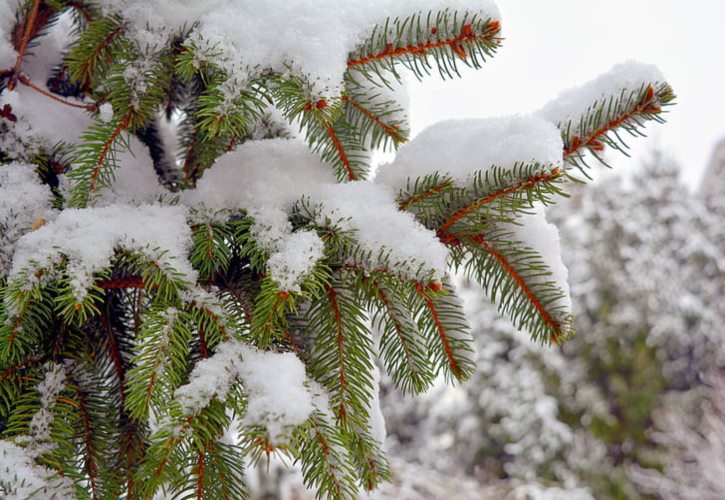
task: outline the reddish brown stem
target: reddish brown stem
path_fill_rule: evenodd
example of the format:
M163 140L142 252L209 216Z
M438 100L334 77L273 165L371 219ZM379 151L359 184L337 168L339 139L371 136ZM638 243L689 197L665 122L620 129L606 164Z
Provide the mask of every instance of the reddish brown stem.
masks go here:
M380 127L382 130L396 142L404 142L405 138L400 135L400 130L395 126L387 124L379 117L371 111L364 107L359 103L345 94L342 99Z
M41 0L35 0L32 6L23 28L21 40L19 46L16 47L18 54L14 68L14 75L10 80L7 85L8 90L14 90L17 77L20 73L22 66L26 48L31 38L38 31L35 29L39 8L40 8Z
M204 457L205 455L203 450L198 451L198 462L197 485L197 500L201 500L203 497L203 493L204 463Z
M89 412L85 402L85 397L80 390L76 391L78 397L79 407L83 422L85 455L85 468L88 476L93 500L98 500L96 480L96 475L97 467L93 459L93 451L94 447L92 441L91 421Z
M473 42L478 39L485 40L491 40L500 32L500 26L498 20L488 23L486 31L481 35L477 35L472 32L472 28L470 24L464 25L459 35L453 38L435 41L430 41L416 45L409 45L405 47L394 48L393 44L389 43L383 51L375 54L370 54L359 59L352 59L348 60L348 67L352 67L365 64L372 61L402 56L410 54L415 55L424 55L430 50L445 47L449 47L458 55L463 58L467 57L462 45Z
M573 136L570 140L568 145L565 145L564 156L571 156L583 147L587 147L594 150L599 151L603 149L604 145L599 139L612 129L621 125L636 115L645 111L658 111L661 109L654 105L655 99L655 92L652 86L648 86L643 97L633 109L624 112L620 115L585 137Z
M96 190L96 182L100 174L104 162L110 151L111 147L125 129L130 125L131 115L127 114L119 124L113 131L111 135L104 144L101 153L96 161L95 167L91 175L91 180L88 190L90 193Z
M357 179L357 177L352 169L351 165L344 149L338 137L333 128L330 124L325 124L325 128L329 136L332 141L334 146L347 173L348 179L349 181L353 181Z
M62 98L38 86L31 82L27 75L20 73L17 78L19 82L35 91L40 93L45 96L56 101L68 106L86 110L89 111L93 111L97 108L94 104L86 105L73 102Z
M4 370L0 375L0 383L16 373L17 371L21 370L26 367L32 366L38 363L38 361L34 359L28 359L16 365L10 367Z
M146 287L142 277L138 276L131 276L124 278L117 278L106 280L101 280L96 283L97 286L104 289L125 289L129 288L134 289L142 289Z
M424 299L434 321L438 333L444 348L445 353L450 365L452 371L458 378L463 374L455 358L443 324L441 322L437 311L435 305L427 294L423 292L423 285L419 283L416 287L418 291Z
M519 273L503 254L502 254L486 241L482 235L477 235L471 238L471 239L482 247L499 262L506 272L516 283L528 300L535 308L544 321L552 330L552 335L551 342L558 343L561 336L561 325L553 319L546 309Z
M345 392L347 383L346 379L345 366L344 337L342 325L341 314L337 300L336 293L333 286L328 286L328 295L330 302L330 304L334 314L337 331L337 348L340 368L339 379L341 392ZM344 399L342 397L338 411L339 418L344 418L346 414L346 409Z

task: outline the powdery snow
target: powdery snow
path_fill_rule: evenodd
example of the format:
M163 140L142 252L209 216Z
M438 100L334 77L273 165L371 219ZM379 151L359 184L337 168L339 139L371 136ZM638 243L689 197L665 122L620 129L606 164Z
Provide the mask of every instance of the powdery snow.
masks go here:
M283 437L290 428L303 423L313 411L312 396L306 386L306 378L304 364L292 353L281 353L261 351L235 340L230 340L219 345L217 351L213 356L198 363L191 374L189 383L175 390L175 397L186 414L196 415L214 399L224 399L235 382L241 382L248 397L247 410L243 423L251 426L260 425L265 427L273 440Z
M451 120L439 122L427 128L414 139L399 149L393 162L378 169L376 181L398 189L406 186L406 181L437 172L449 174L457 181L465 185L476 172L485 171L494 166L511 169L516 163L529 163L536 162L556 167L561 166L563 145L560 132L552 123L535 116L514 115L500 118Z
M17 163L13 163L0 166L0 277L5 276L9 270L15 245L20 237L31 229L35 223L50 219L55 215L51 207L51 192L47 185L42 184L32 165Z
M116 249L120 247L135 250L174 268L191 281L197 276L185 256L192 243L190 230L186 222L186 208L174 206L143 205L136 207L121 205L112 205L107 207L79 209L66 209L53 221L34 232L25 235L18 241L10 275L11 280L17 277L23 269L33 267L48 267L59 262L61 254L67 257L67 271L71 278L77 299L82 299L93 280L93 274L108 267Z
M629 61L615 65L607 72L580 86L563 91L558 97L545 105L538 114L542 117L556 124L564 124L571 119L576 128L579 118L596 102L601 103L610 97L619 98L623 94L626 98L631 92L639 90L643 85L662 83L666 81L658 68L652 64L645 64L634 61Z
M41 401L41 407L33 416L30 425L33 440L42 442L50 440L51 436L51 424L53 420L53 412L58 395L65 389L66 375L65 367L61 364L55 363L48 363L46 366L47 369L44 380L37 386Z
M105 0L100 3L123 14L130 23L130 35L142 49L153 50L164 42L171 30L199 22L190 38L201 51L203 58L231 70L232 75L242 86L245 80L268 68L285 73L290 67L297 73L306 75L316 96L331 96L340 94L343 75L346 70L348 54L366 40L375 25L384 23L387 18L407 17L417 12L426 13L447 9L475 13L485 18L501 19L494 0L427 0L414 5L396 0L369 0L363 3L345 3L333 0L300 0L285 3L282 9L278 3L259 0L239 1L225 0L195 2L184 0L125 0L120 2ZM159 35L147 30L147 24L158 31L163 27Z
M30 498L71 498L75 496L71 480L66 477L60 477L52 470L35 464L33 457L26 449L9 442L0 440L0 486L9 487L8 491L3 491L6 500L24 500Z
M412 278L420 278L423 273L432 272L439 280L446 272L447 249L436 237L434 232L419 224L411 213L400 211L392 192L384 186L365 181L345 183L320 187L319 196L322 206L321 219L327 216L344 228L355 230L355 238L362 248L370 253L370 258L358 263L372 270L379 268L389 268Z
M133 204L157 202L165 197L169 193L160 183L147 147L133 135L124 138L129 145L129 149L122 148L114 155L117 167L113 171L113 179L109 188L100 190L95 201L95 206L123 203Z
M196 189L182 193L182 201L188 205L216 209L246 209L255 220L252 232L258 244L270 254L274 266L270 271L272 278L287 285L294 282L312 268L323 249L309 236L294 236L302 245L281 244L293 234L288 218L295 203L304 197L313 205L320 205L320 222L326 217L355 232L355 237L364 249L372 254L372 261L357 263L369 266L371 270L386 265L385 256L390 258L396 270L411 277L420 277L420 272L432 272L439 277L445 273L447 250L435 237L434 233L416 222L412 215L399 210L392 193L387 187L364 181L338 184L330 168L313 155L300 140L274 139L264 141L250 141L239 146L237 150L222 157L199 181Z

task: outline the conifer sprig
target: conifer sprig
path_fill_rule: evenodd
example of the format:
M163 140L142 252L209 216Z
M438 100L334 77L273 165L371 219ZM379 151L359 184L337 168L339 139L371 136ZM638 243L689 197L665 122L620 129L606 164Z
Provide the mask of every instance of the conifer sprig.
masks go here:
M489 58L493 56L500 42L500 25L498 21L467 12L462 13L446 9L438 12L418 13L402 19L387 20L385 24L376 26L371 35L357 50L351 53L348 59L349 76L354 79L359 76L379 84L386 84L391 76L398 80L402 79L396 65L401 64L420 79L428 75L435 67L442 78L450 78L459 74L458 63L477 69Z
M564 138L564 158L566 162L580 170L584 175L588 176L585 170L588 166L585 154L587 151L602 164L608 165L601 155L607 145L627 156L629 147L622 137L622 131L633 137L644 136L642 130L648 121L664 123L662 113L667 112L663 109L673 104L675 96L673 90L667 83L654 83L644 84L638 89L630 91L622 90L619 95L609 97L592 103L582 116L558 125Z

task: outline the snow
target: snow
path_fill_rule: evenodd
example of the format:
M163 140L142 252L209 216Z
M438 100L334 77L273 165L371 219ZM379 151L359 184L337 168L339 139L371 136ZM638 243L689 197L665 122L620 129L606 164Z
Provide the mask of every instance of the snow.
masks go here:
M580 86L561 92L558 97L545 105L538 114L542 117L556 124L566 124L570 119L575 128L579 120L595 102L602 103L610 97L618 98L624 93L625 98L632 92L639 91L643 85L652 85L656 87L656 83L664 83L665 79L660 71L655 65L641 63L634 61L628 61L616 65L607 72Z
M51 437L51 424L53 420L53 411L58 395L65 389L66 375L66 371L64 365L56 363L48 363L46 366L47 369L44 380L36 387L40 395L41 404L40 409L34 414L30 424L30 428L33 440L41 442L44 441L49 441Z
M373 384L371 392L372 396L369 402L370 416L370 424L371 434L374 440L384 449L387 435L384 416L381 409L380 402L380 385L381 375L380 370L374 360L370 360L373 367Z
M287 428L303 423L313 411L312 396L305 385L306 379L305 368L301 361L292 353L265 352L249 348L240 371L248 397L248 404L244 422L249 425L262 425L266 427L273 440L282 436Z
M272 259L272 278L288 286L311 269L322 249L311 235L293 237L303 244L279 246L293 234L288 218L295 203L304 197L314 206L321 206L317 222L324 225L326 216L344 228L355 232L354 236L363 249L371 253L371 260L356 263L367 266L371 270L387 266L387 256L391 261L396 271L413 278L420 277L420 273L433 273L439 277L445 273L447 250L435 237L434 233L416 222L411 214L399 211L393 194L387 187L364 181L338 184L331 169L314 156L300 140L272 139L263 141L249 141L241 145L234 151L223 156L199 181L196 189L182 193L182 202L190 206L214 209L245 209L256 220L252 230L255 241L272 256L279 251L283 254Z
M0 109L6 104L11 105L13 113L17 116L17 122L11 123L4 120L5 124L9 126L10 130L22 140L26 141L31 138L42 141L49 148L60 142L77 143L83 131L87 129L93 122L91 116L85 111L79 108L73 108L49 98L23 85L18 85L14 91L0 93ZM79 104L85 103L68 97L68 100L73 101Z
M260 425L265 427L273 441L280 439L293 427L303 423L313 411L312 396L306 386L306 377L304 365L293 353L282 353L261 351L235 340L230 340L219 345L216 353L212 357L199 361L191 373L189 383L175 390L175 397L187 415L196 415L215 398L223 400L235 382L240 380L248 397L247 408L243 423L252 426Z
M31 229L36 221L48 220L55 216L50 203L51 193L47 185L42 184L32 165L19 163L12 163L0 166L0 277L5 276L9 270L15 245L20 237Z
M299 281L308 271L314 267L315 263L323 257L324 243L314 231L299 231L288 234L277 246L275 252L270 255L267 264L267 270L278 282L281 290L292 291L300 291Z
M116 249L120 247L138 251L161 264L171 266L189 280L194 281L196 274L185 256L192 243L190 230L186 223L186 208L175 206L143 205L136 207L121 205L112 205L107 207L79 209L66 209L53 221L19 239L10 274L11 280L19 276L24 268L44 268L59 263L61 254L67 257L67 272L71 277L75 295L80 301L93 281L93 274L108 268Z
M534 115L514 115L500 118L451 120L441 121L427 128L414 139L399 149L393 162L379 167L376 182L390 186L396 189L404 188L407 180L438 172L450 174L456 182L466 184L476 172L485 171L494 166L510 169L517 163L528 163L537 162L554 168L561 165L563 145L560 131L551 123Z
M195 2L183 0L160 0L148 1L132 0L118 1L103 0L101 4L122 14L131 24L130 35L142 49L152 51L168 37L171 30L199 22L189 40L203 51L205 60L210 60L225 68L236 67L231 71L240 84L267 69L272 69L285 74L290 67L295 73L306 76L317 97L339 95L349 53L366 40L375 25L384 22L387 18L406 17L416 13L449 9L479 13L482 17L501 18L493 0L430 0L419 2L413 7L408 3L395 0L369 0L363 3L344 3L333 0L300 0L288 2L281 9L277 3L260 0L241 2L230 0ZM147 24L159 31L156 35L146 29Z
M111 103L106 102L101 105L98 109L99 115L100 120L105 123L110 122L113 118L114 113L113 112L113 108Z
M125 203L130 204L151 203L160 201L169 193L161 184L154 168L153 161L146 146L134 136L129 136L125 138L129 146L116 152L115 159L117 167L113 172L113 180L109 188L100 190L95 201L95 206Z
M359 181L320 187L320 197L323 207L319 220L320 225L324 223L324 217L329 217L344 229L351 229L355 231L354 238L369 255L362 262L355 262L372 270L386 268L403 274L412 278L420 278L427 273L433 273L432 278L441 279L446 270L447 248L437 240L435 233L416 222L412 213L399 211L393 192L384 187L365 181Z
M5 91L0 94L0 108L9 103L18 119L14 124L3 120L10 129L10 134L25 142L31 139L39 140L49 148L60 142L77 143L81 134L93 121L89 113L79 108L72 108L67 105L53 100L26 86L19 83L12 92ZM34 84L47 90L45 83L51 75L52 68L62 60L62 55L72 36L73 28L71 16L61 16L57 24L50 29L47 35L38 39L39 44L26 54L23 64L23 70ZM0 36L6 18L4 12L7 2L0 2ZM80 100L69 97L65 99L78 104L88 104ZM0 64L0 70L13 66L14 61L8 65ZM4 36L0 44L0 61L2 58ZM14 14L7 14L14 25Z
M60 477L52 470L35 464L32 456L23 448L7 441L0 440L0 492L4 494L3 498L9 500L24 500L30 498L71 498L75 496L71 480L67 477Z

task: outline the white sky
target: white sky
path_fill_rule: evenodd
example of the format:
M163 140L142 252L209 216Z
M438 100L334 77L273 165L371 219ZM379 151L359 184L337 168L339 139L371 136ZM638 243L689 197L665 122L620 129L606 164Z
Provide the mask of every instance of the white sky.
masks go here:
M502 16L504 42L497 55L479 70L466 72L462 78L443 82L436 74L421 82L409 81L411 122L414 134L434 122L448 118L484 117L535 111L565 88L583 83L621 61L633 59L658 65L678 96L677 105L671 106L666 125L650 124L646 132L650 137L631 140L633 159L618 155L609 157L617 170L636 168L656 145L681 165L684 180L692 187L696 186L708 162L714 142L725 136L725 102L722 97L725 90L725 0L497 0Z

